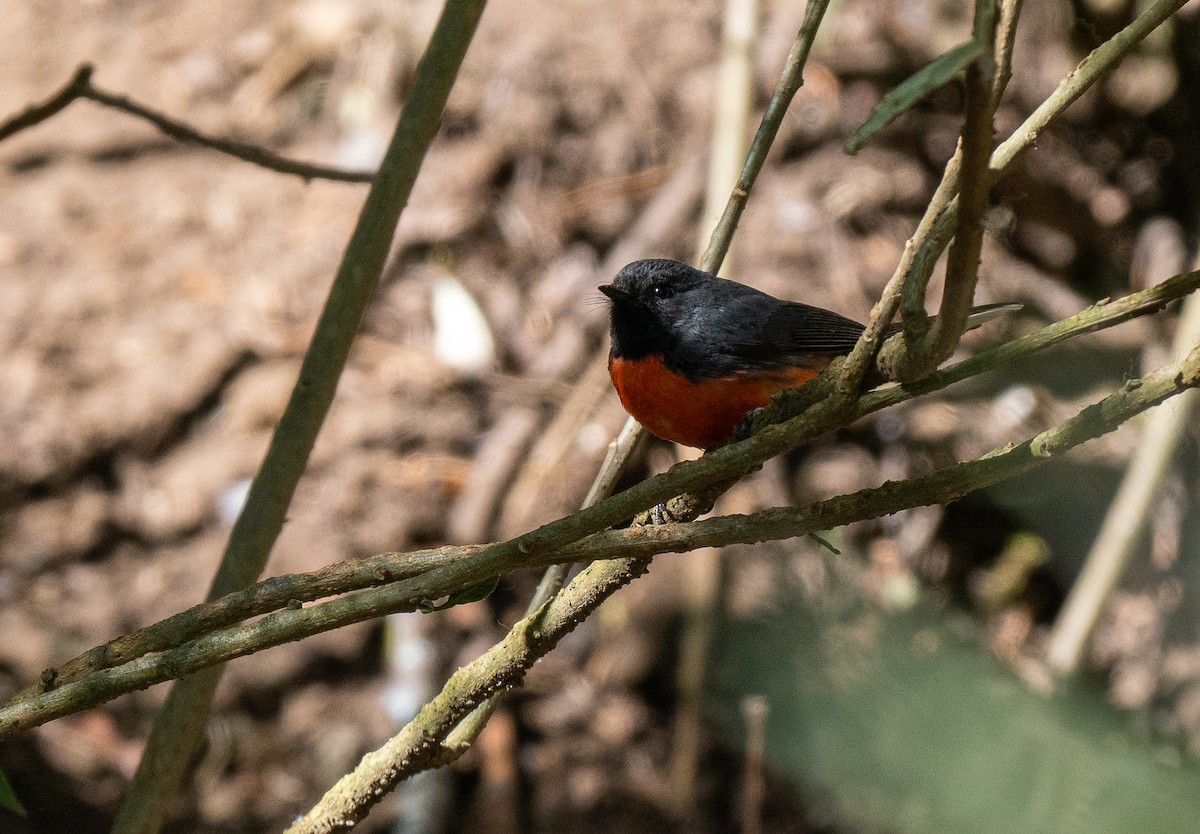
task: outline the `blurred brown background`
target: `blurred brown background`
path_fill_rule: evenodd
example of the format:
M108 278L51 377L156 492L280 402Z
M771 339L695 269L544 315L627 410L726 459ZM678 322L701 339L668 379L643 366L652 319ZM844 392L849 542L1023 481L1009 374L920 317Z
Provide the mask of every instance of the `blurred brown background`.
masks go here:
M594 288L628 259L693 256L723 14L719 2L579 0L539 4L492 0L398 234L397 244L268 571L296 572L379 551L510 536L577 507L624 413L605 384L576 385L605 342L606 312ZM285 177L163 136L142 122L82 101L0 147L0 690L12 694L51 664L200 601L285 398L366 187ZM1027 666L1091 542L1139 433L1135 425L1093 444L1050 472L947 509L929 507L835 533L840 558L810 539L728 551L717 602L696 608L683 557L665 557L539 665L468 756L448 771L407 785L371 816L366 831L737 831L742 775L737 697L772 687L753 674L774 663L732 640L748 629L775 636L822 610L839 621L772 651L821 650L887 671L888 623L926 612L902 650L946 651L945 624L974 648L964 676L996 675L1021 700ZM360 169L376 164L440 5L435 2L16 2L0 18L0 115L50 95L85 60L97 64L95 82L214 133L250 140L294 157ZM886 90L969 34L969 10L955 3L848 0L835 4L733 247L728 274L767 291L865 318L955 145L962 103L955 83L934 94L854 158L840 147ZM1024 316L970 337L973 346L998 340L1182 270L1195 237L1200 181L1200 11L1194 1L1022 157L995 191L978 301L1025 301ZM348 628L232 663L172 831L279 831L518 616L536 577L514 576L484 603ZM1044 429L1160 358L1171 314L1095 336L878 417L771 464L722 499L724 513L808 501L926 471ZM1200 634L1196 630L1195 427L1132 573L1096 638L1101 697L1127 712L1115 725L1151 747L1148 760L1185 766L1200 746ZM105 831L166 687L155 687L0 744L0 762L38 830ZM924 811L889 811L889 769L855 778L810 752L772 757L763 822L767 831L968 831L913 785L898 790ZM1052 0L1025 4L1010 89L996 122L1003 138L1088 51L1131 19L1134 3ZM708 705L681 700L676 681L681 630L719 620ZM802 16L801 3L762 4L755 89L764 103ZM882 742L846 740L876 721L852 716L817 741L773 703L767 743L844 744L862 762ZM633 477L670 464L674 450L651 444ZM908 695L870 715L901 713L928 702L914 681ZM672 735L687 710L701 718L696 747ZM845 814L846 796L870 797L879 819ZM680 805L680 757L699 761ZM844 692L862 678L822 667Z

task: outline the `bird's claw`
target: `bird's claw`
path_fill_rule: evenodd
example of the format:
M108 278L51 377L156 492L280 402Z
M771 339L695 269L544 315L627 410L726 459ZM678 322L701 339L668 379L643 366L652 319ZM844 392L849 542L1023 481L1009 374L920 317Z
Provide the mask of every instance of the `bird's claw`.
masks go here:
M666 503L658 503L648 512L648 523L653 526L661 526L672 523L676 523L680 520L668 509Z

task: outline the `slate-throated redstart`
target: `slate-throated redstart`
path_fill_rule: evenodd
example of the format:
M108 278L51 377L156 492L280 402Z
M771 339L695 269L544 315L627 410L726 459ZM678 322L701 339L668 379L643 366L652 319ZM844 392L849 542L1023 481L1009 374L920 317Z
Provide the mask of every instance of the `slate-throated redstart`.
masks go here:
M672 260L648 259L625 265L611 284L599 288L611 301L610 375L624 408L650 432L663 439L707 450L731 441L736 427L754 410L767 405L776 391L800 386L815 378L834 358L851 352L865 326L828 310L778 299L745 285L723 279ZM1020 305L997 304L976 308L967 323L974 327Z

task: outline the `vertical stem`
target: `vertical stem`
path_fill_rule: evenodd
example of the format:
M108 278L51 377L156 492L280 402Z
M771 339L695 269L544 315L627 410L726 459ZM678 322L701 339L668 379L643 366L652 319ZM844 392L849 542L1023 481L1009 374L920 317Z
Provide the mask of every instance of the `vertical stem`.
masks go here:
M426 152L438 130L445 104L485 4L485 0L448 0L417 71L417 79L351 237L301 367L299 377L244 506L236 522L207 599L212 600L253 583L261 572L286 518L287 509L330 404L366 306L374 290L392 242L397 221L408 198ZM148 834L160 829L169 801L177 791L202 736L222 667L216 667L177 681L157 719L138 770L113 827L115 834Z

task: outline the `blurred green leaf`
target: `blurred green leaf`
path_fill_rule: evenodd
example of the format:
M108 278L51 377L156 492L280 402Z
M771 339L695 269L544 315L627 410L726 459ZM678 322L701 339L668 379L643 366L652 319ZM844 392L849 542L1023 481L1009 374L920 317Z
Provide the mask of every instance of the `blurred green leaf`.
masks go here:
M1124 718L1108 705L1099 687L1085 687L1051 698L1035 693L983 648L974 623L922 606L897 616L855 602L844 592L840 611L814 611L812 604L792 604L770 621L733 622L721 630L710 681L730 726L739 726L737 704L744 695L763 695L771 706L767 729L768 757L800 784L806 805L840 831L876 834L1085 834L1192 834L1200 817L1200 770L1181 763L1177 749L1134 739Z
M6 809L22 817L27 817L27 812L13 791L3 771L0 771L0 809Z
M494 591L500 578L496 576L452 594L443 602L427 601L420 606L420 612L429 613L445 610L452 607L485 599Z
M945 84L983 53L982 47L972 39L945 53L899 84L876 106L867 120L854 132L845 145L846 153L855 154L878 132L898 116L929 93Z

